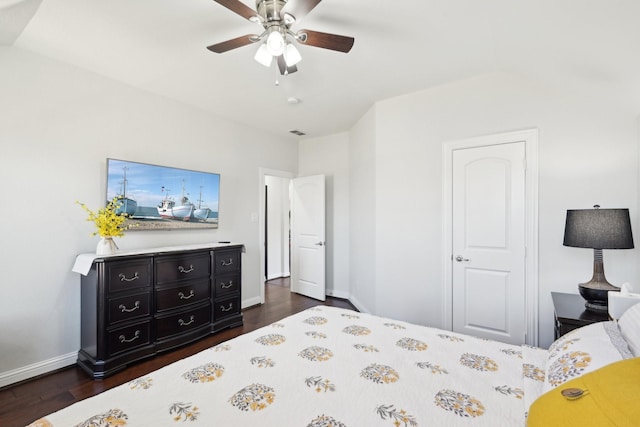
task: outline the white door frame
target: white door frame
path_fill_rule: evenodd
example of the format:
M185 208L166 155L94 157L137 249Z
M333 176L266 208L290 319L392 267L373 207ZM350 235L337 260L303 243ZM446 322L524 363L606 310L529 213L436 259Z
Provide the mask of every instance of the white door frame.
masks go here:
M259 237L258 235L259 248L260 268L258 273L259 277L260 291L260 304L265 304L265 279L264 275L265 269L265 232L266 226L264 218L265 218L265 195L264 191L265 183L265 176L271 176L291 179L295 178L295 174L285 171L276 170L265 168L259 168L259 198L258 221L259 224L258 229Z
M526 162L525 183L525 257L525 295L526 345L538 346L538 129L528 129L445 142L443 146L443 295L442 325L444 329L452 330L453 326L452 314L453 310L452 281L453 254L452 249L452 194L453 152L459 149L494 145L520 141L525 141Z

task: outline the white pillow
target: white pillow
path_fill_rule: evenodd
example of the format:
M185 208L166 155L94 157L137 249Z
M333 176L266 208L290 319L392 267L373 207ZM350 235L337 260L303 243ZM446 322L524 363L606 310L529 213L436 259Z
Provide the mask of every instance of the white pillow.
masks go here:
M545 369L545 377L543 392L549 391L565 382L609 364L623 359L633 357L615 322L610 321L591 324L575 330L561 337L550 346Z
M640 355L640 304L635 304L624 312L618 321L618 325L623 337L625 338L634 356L639 357Z

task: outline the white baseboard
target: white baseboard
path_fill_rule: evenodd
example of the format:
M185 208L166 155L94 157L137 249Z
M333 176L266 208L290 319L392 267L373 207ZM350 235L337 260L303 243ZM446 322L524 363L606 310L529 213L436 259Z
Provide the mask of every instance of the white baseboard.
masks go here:
M259 296L256 297L242 300L241 304L241 308L245 308L250 307L257 305L260 305L262 302Z
M327 289L326 292L327 295L330 296L343 299L349 299L351 295L347 292L341 291L336 291L332 289Z
M54 358L16 369L9 371L0 373L0 387L2 387L25 380L62 368L75 364L77 359L77 351L66 355L59 356Z
M370 314L370 311L362 304L356 299L352 297L347 298L349 299L350 303L354 305L358 310L359 311L363 313L367 313Z

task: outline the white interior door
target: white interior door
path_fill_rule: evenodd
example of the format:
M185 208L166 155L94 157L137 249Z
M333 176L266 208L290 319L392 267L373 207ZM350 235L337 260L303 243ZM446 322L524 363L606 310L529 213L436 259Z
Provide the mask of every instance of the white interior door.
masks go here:
M452 202L452 263L453 331L520 345L525 342L526 328L525 283L525 168L526 162L525 141L461 149L453 151Z
M291 210L291 234L292 238L291 261L291 279L290 283L291 291L305 295L322 301L326 300L325 284L325 175L318 175L292 179Z

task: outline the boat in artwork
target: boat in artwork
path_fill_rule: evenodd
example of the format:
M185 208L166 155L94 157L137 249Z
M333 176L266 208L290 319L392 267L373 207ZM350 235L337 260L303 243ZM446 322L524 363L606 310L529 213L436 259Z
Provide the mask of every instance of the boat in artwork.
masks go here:
M116 208L116 213L120 215L125 214L130 217L134 215L134 214L137 209L137 201L134 200L128 197L123 196L119 196L116 198L119 205L117 209Z
M192 217L195 207L195 206L184 193L184 181L183 184L183 192L180 200L180 204L177 204L175 200L169 195L169 190L163 186L161 191L165 193L165 196L157 207L157 212L162 218L189 221Z
M200 220L207 220L208 217L211 210L208 208L199 208L194 210L193 215L194 218Z
M181 205L176 205L175 201L171 199L163 199L159 206L157 208L158 213L162 218L173 219L188 221L190 220L194 209L194 204L190 203L187 197L183 197Z
M116 214L121 215L125 214L130 217L133 216L137 208L137 201L127 196L127 183L128 183L126 175L127 167L123 167L123 179L121 182L121 189L120 194L116 196L116 200L118 204L118 206L116 210Z
M193 213L193 217L198 220L205 221L206 221L209 216L211 209L207 207L203 207L202 204L202 185L200 188L200 195L198 201L198 207L194 209Z

